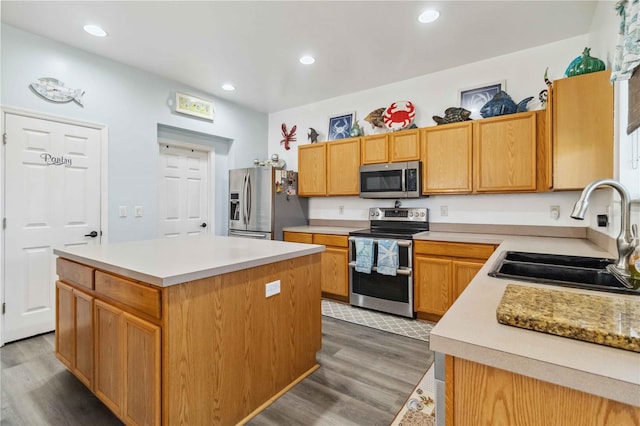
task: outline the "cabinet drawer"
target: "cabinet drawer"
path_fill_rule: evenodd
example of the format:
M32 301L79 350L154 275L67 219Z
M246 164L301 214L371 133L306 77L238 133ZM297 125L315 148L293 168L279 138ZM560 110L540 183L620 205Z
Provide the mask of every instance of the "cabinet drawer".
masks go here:
M312 234L308 233L289 232L285 231L284 234L284 241L291 242L308 243L312 243Z
M318 244L330 246L343 247L348 247L348 237L341 235L317 234L313 234L313 243Z
M161 293L159 289L154 288L139 284L129 280L111 275L100 271L96 271L95 278L95 288L96 292L109 298L147 314L155 318L161 318Z
M493 253L496 246L489 244L453 243L449 242L421 241L415 241L415 254L421 254L438 255L442 256L467 258L488 259Z
M70 284L92 290L94 289L94 269L90 267L83 265L58 257L56 260L57 272L60 280Z

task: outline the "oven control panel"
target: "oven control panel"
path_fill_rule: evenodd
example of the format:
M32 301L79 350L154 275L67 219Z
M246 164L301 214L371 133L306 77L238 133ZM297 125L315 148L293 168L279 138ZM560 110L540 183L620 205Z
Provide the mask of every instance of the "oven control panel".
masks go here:
M369 208L369 221L399 221L408 222L406 221L415 222L428 222L428 208Z

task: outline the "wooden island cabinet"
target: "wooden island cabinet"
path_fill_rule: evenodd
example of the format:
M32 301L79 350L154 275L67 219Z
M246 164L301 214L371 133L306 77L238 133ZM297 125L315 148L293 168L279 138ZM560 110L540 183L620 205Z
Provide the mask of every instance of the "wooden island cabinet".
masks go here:
M226 425L247 421L318 367L315 357L321 346L320 265L321 246L212 236L118 244L105 249L86 247L56 250L59 279L56 283L56 357L76 376L117 416L127 425ZM181 260L183 271L193 267L193 271L176 274L150 274L149 266L166 272L164 265ZM137 263L130 254L146 252L138 257L152 260L138 269L130 266ZM265 246L249 259L243 254L240 264L236 258L241 253L248 253L256 244ZM221 259L209 259L201 254L222 250ZM183 266L190 258L193 265Z

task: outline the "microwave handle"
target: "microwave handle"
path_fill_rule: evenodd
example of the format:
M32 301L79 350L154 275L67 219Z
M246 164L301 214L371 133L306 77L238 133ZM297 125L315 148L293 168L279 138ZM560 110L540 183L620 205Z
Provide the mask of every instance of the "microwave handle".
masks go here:
M402 179L401 183L402 187L402 191L405 192L407 191L406 177L406 173L407 175L409 169L408 168L404 168L402 171Z

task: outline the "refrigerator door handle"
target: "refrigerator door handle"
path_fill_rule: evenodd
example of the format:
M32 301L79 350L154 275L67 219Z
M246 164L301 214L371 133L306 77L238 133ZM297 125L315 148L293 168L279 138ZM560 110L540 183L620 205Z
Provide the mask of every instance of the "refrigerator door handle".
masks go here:
M247 198L247 182L248 174L245 174L243 182L242 194L243 200L242 208L243 222L244 225L247 225L248 221L247 220L247 214L246 210Z
M249 173L247 176L247 199L246 197L247 203L247 225L251 220L251 213L252 207L251 205L252 187L250 175Z

